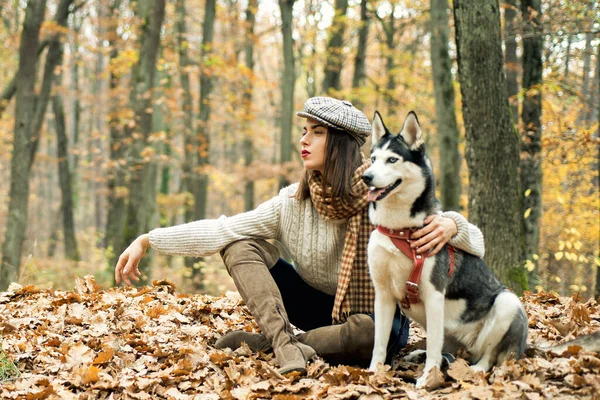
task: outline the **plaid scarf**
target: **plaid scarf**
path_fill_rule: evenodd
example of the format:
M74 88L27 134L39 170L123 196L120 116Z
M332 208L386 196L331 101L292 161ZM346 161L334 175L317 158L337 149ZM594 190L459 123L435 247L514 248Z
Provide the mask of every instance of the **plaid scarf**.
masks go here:
M373 229L368 217L368 206L369 202L366 195L368 188L361 179L362 175L370 165L370 160L366 160L355 172L352 179L352 188L359 198L350 204L346 204L339 200L331 197L331 188L327 187L324 194L322 183L322 175L317 173L311 175L308 181L311 199L320 216L326 220L348 219L348 227L345 238L342 260L332 315L333 323L343 323L349 315L356 313L372 313L374 306L374 289L369 273L367 259L367 247L369 236Z

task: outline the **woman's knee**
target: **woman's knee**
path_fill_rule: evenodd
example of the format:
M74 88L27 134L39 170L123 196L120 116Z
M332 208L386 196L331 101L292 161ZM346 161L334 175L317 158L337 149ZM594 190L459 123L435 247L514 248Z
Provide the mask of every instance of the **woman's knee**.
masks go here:
M271 268L279 260L279 251L275 246L263 239L241 239L230 244L221 250L220 254L229 273L231 273L231 269L238 265L245 263L263 263L267 268Z

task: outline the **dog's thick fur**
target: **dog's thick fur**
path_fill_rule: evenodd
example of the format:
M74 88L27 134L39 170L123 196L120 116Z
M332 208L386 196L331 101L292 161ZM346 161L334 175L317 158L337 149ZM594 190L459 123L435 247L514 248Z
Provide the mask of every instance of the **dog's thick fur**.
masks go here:
M434 256L426 258L419 287L419 303L411 305L410 310L401 310L409 317L420 324L427 332L426 362L423 374L417 381L417 387L423 387L432 368L441 366L442 352L453 352L462 345L472 354L473 369L484 371L512 356L520 357L525 350L528 324L524 309L518 297L504 287L480 258L459 250L455 252L455 272L448 277L449 255L446 246ZM372 166L363 174L363 180L370 187L369 196L371 202L369 216L372 224L395 230L422 226L426 216L440 212L440 206L435 197L433 170L426 155L421 131L416 114L412 111L407 117L400 133L394 136L386 128L378 112L374 117L371 154ZM368 246L368 263L375 290L375 342L370 370L374 370L385 360L387 343L396 306L405 296L405 284L414 265L413 261L394 246L390 238L376 230L371 234Z

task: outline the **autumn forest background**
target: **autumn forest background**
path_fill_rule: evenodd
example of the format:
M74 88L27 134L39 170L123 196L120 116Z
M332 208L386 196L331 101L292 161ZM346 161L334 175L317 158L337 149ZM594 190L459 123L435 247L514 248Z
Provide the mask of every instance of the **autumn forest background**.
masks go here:
M370 118L377 109L393 131L398 131L407 111L417 111L436 173L439 197L446 209L459 210L482 229L486 238L486 260L513 290L554 291L563 296L580 292L584 298L600 296L599 128L600 94L600 5L598 1L570 0L449 1L445 0L244 0L1 0L0 7L0 190L1 290L13 282L56 288L73 288L75 275L93 274L101 287L112 287L115 259L133 238L153 228L243 212L274 196L280 187L298 179L302 166L298 151L303 120L294 116L309 96L327 95L349 100ZM144 261L145 282L165 278L177 283L180 291L216 294L232 286L218 256L199 259L168 257L149 251Z

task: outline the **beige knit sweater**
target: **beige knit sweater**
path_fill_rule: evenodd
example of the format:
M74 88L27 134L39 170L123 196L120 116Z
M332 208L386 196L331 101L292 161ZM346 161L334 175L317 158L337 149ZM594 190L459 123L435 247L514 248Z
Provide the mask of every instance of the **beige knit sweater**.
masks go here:
M335 295L347 224L346 220L338 221L326 221L322 219L310 200L299 202L292 197L298 188L297 183L281 189L279 195L260 205L254 210L230 217L222 216L216 219L201 220L171 227L154 229L149 234L151 247L164 254L198 257L212 255L234 241L249 238L274 239L280 242L288 251L292 258L294 267L303 280L316 289L331 295ZM455 212L444 212L443 216L453 219L458 227L458 232L450 241L451 245L480 257L484 256L484 242L482 233L476 226L469 224L463 216Z

